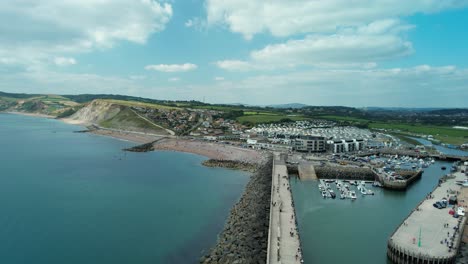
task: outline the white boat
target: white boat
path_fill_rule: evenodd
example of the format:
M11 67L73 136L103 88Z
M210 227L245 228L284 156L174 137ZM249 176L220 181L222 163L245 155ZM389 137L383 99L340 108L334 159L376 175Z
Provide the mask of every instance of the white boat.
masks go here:
M380 182L376 181L373 183L374 188L375 187L382 187L382 184Z
M374 195L374 192L372 190L368 189L367 188L367 193L365 194L370 195Z
M350 199L355 200L357 197L355 191L350 191L349 196Z
M322 191L321 193L323 198L327 198L327 192L326 191Z
M432 158L431 163L435 163L435 160L433 159Z

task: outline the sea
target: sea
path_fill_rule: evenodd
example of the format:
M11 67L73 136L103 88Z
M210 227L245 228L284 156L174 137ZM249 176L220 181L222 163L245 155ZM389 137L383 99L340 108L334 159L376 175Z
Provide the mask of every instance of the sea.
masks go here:
M441 170L442 165L450 169L451 162L437 161L425 169L421 179L416 181L405 191L395 191L376 188L367 183L367 187L376 193L372 196L363 196L356 190L358 196L357 200L323 199L318 189L318 183L313 181L303 182L294 177L290 179L297 218L299 231L301 238L304 264L317 263L337 264L342 263L357 263L368 264L391 263L386 257L387 240L394 231L416 206L422 200L433 190L441 177L449 172L449 170ZM443 147L437 148L444 153L462 155L466 153ZM422 242L424 242L424 234L422 234Z
M57 120L9 114L0 114L0 263L16 264L27 263L43 264L86 263L112 264L123 263L155 264L160 263L197 263L200 256L216 243L217 236L222 230L230 209L239 198L249 178L248 173L220 168L207 168L200 164L207 158L192 154L164 151L141 153L122 152L122 149L134 145L134 143L97 135L73 132L84 129L79 126L69 125Z

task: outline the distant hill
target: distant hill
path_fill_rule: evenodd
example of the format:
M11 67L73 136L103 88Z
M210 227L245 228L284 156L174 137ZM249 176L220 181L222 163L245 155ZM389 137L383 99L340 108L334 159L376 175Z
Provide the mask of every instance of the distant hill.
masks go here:
M40 96L36 94L32 94L16 93L9 93L1 92L0 90L0 97L6 97L19 99L35 97L36 96Z
M370 111L391 111L410 112L426 112L444 109L442 108L414 108L396 107L364 107L363 110Z
M281 109L288 109L286 108L298 109L303 108L308 106L309 105L298 103L289 103L287 104L283 104L267 105L267 107L269 107Z

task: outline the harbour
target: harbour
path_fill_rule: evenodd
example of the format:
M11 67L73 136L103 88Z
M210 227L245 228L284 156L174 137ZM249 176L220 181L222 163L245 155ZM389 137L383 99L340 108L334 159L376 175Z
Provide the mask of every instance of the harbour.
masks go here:
M420 180L416 181L404 192L374 187L370 182L365 185L373 191L375 195L363 195L358 192L357 187L353 187L357 197L356 199L324 199L319 191L319 181L301 181L294 176L290 179L297 217L298 225L303 251L304 263L391 263L386 256L388 238L420 201L424 199L437 185L440 178L448 172L441 170L442 166L450 167L452 163L440 161L436 161L425 169ZM341 254L335 254L338 249Z
M466 178L465 173L465 166L460 166L460 170L446 176L442 178L436 188L424 199L415 208L395 231L389 239L387 254L390 259L395 263L454 263L461 242L466 220L465 212L466 208L466 203L462 200L458 201L457 197L462 193L462 187L456 182L464 182Z

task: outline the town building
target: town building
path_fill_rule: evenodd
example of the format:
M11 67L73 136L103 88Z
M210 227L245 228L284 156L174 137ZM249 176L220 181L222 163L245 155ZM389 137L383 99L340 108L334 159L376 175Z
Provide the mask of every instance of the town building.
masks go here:
M293 149L296 151L305 152L325 152L326 150L326 141L324 137L314 136L300 136L292 141L293 145Z

